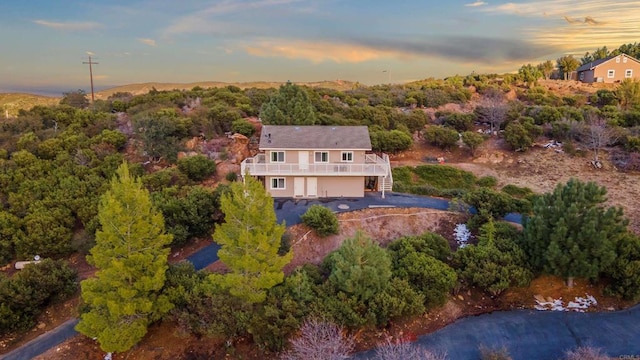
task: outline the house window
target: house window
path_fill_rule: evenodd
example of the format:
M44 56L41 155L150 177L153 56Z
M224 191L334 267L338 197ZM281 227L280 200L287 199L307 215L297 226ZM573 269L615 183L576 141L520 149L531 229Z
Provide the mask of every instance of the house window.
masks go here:
M281 162L279 163L285 162L285 155L284 151L272 151L271 154L271 162Z
M623 63L627 63L627 57L623 57Z
M353 162L353 152L349 151L350 152L342 152L341 154L341 158L342 162Z
M616 57L616 63L620 63L620 57L618 57L620 56Z
M579 80L582 81L584 80L584 72L580 72L579 76Z
M286 179L284 178L272 178L271 181L271 189L273 189L282 190L286 188Z
M614 78L615 76L615 70L608 70L607 75L608 78Z
M631 78L632 76L632 69L627 69L625 72L625 78Z
M316 164L317 163L325 163L329 162L329 153L327 152L321 151L323 152L315 152L314 156Z

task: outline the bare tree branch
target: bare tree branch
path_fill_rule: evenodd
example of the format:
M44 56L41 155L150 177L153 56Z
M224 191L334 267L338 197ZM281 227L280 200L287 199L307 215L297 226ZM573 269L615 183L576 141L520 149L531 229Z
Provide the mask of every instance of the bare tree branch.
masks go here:
M495 131L499 130L500 125L505 121L507 111L507 107L504 102L505 96L501 89L492 87L485 90L484 95L479 104L478 113L479 117L490 124L490 129L492 136Z
M418 344L409 342L394 342L390 339L387 339L386 343L380 346L376 350L376 360L446 360L446 354L436 354L419 346Z
M582 132L582 141L585 146L594 152L594 165L598 166L599 162L599 152L602 148L612 144L617 140L617 137L611 126L607 124L606 120L604 118L593 112L588 112L585 117L585 125Z
M299 331L300 335L291 341L291 349L280 357L283 360L339 360L348 359L351 353L354 349L354 342L352 338L343 334L343 330L338 326L329 322L315 319L305 320Z

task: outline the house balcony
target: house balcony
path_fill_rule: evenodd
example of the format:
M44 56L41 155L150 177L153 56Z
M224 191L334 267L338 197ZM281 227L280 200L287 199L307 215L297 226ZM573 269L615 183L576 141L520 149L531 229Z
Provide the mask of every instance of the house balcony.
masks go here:
M382 158L374 154L365 154L365 163L311 163L307 164L291 163L267 163L265 154L259 154L254 157L245 159L241 164L241 175L247 174L254 176L383 176L390 176L391 172L389 158L385 153Z

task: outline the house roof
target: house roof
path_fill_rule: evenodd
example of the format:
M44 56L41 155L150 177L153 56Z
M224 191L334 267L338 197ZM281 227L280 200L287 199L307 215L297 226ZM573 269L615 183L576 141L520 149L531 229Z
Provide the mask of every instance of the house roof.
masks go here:
M367 126L294 126L272 125L263 125L259 145L260 149L337 149L370 150L372 148Z
M613 59L620 55L621 55L630 59L637 62L640 62L636 59L626 54L619 54L617 55L611 56L593 61L582 65L576 70L577 72L590 70L595 68L600 65Z

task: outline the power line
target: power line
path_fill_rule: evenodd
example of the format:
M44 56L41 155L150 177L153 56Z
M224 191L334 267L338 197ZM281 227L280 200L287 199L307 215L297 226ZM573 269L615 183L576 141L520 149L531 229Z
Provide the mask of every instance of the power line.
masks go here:
M91 55L88 56L89 60L88 62L83 62L83 64L87 64L89 65L90 73L91 93L92 105L95 101L94 92L93 78L92 71L92 65L96 64L100 64L97 62L93 62L91 58Z

